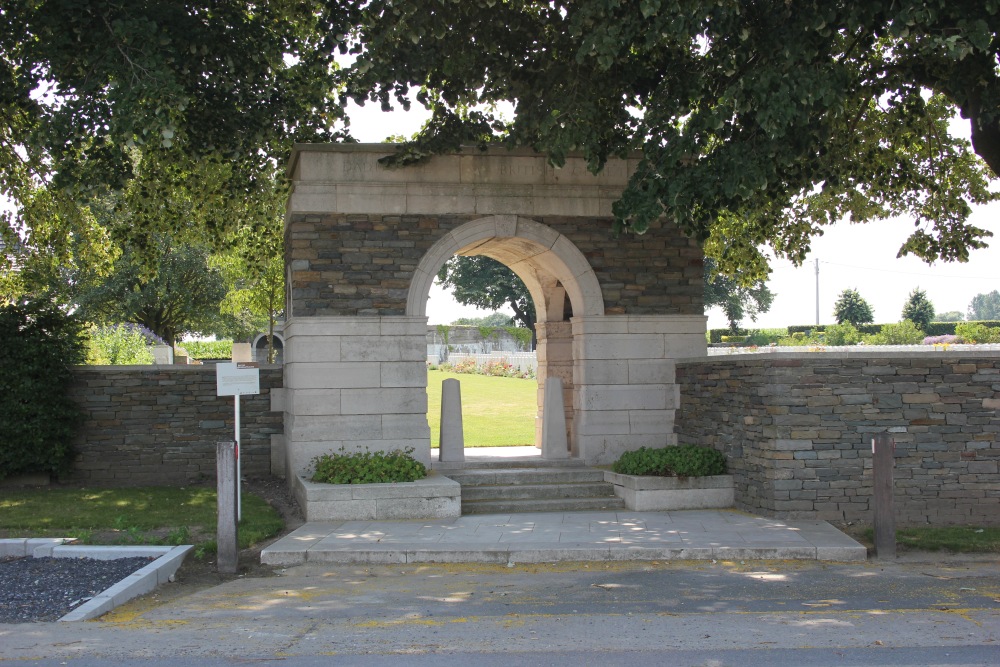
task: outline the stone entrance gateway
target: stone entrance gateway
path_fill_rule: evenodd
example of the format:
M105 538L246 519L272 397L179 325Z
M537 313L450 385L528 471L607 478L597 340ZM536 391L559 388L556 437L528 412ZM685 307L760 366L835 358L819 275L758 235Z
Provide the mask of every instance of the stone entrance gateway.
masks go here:
M571 157L563 168L550 167L543 156L528 151L474 150L434 158L420 166L387 170L377 162L394 149L384 145L301 145L295 148L289 170L293 185L286 217L287 322L285 328L285 428L288 472L293 476L307 471L314 456L333 451L413 449L416 459L430 461L430 435L426 415L426 304L432 281L443 263L456 254L489 256L506 264L524 281L536 304L539 374L539 434L544 381L553 375L562 378L570 455L589 464L608 463L629 449L675 444L674 415L679 399L673 360L705 355L701 249L669 223L656 224L644 235L613 238L611 206L624 186L635 161L615 160L599 175L591 175L582 159Z

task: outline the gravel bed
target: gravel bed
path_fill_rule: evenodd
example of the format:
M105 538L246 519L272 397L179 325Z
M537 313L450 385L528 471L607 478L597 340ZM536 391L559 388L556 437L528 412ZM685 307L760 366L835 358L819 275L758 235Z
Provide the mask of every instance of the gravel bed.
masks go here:
M0 623L15 623L55 621L98 594L155 560L149 557L133 557L110 560L99 560L88 558L25 557L0 561Z

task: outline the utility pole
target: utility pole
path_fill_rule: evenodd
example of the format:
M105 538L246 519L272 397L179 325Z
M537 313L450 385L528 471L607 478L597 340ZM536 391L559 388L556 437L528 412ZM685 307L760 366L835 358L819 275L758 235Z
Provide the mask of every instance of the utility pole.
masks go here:
M820 308L819 304L820 300L819 285L819 262L818 258L815 258L815 292L816 314L816 326L820 325Z

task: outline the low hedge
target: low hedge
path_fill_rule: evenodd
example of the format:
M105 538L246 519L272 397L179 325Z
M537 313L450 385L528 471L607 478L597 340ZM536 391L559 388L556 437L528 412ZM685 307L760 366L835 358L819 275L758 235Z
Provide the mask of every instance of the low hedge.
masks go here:
M694 445L680 445L654 449L643 447L623 454L613 465L612 469L615 473L632 475L647 476L701 477L726 474L727 467L724 455L715 449Z
M408 447L405 451L396 450L389 452L378 451L374 452L367 451L348 454L327 454L317 457L313 461L314 473L310 481L319 483L340 484L359 484L413 482L427 476L426 466L411 456L413 449Z

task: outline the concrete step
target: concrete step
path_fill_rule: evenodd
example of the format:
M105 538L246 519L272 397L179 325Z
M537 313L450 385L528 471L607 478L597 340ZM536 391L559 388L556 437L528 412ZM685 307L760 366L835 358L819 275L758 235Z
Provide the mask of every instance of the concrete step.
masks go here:
M469 469L458 471L440 472L445 476L460 483L463 487L472 486L559 484L599 482L604 482L604 471L584 467L579 468L505 468L487 469Z
M538 484L498 485L488 485L462 486L462 501L498 500L557 499L576 498L614 498L613 486L603 482L592 482L588 483L560 483Z
M482 457L470 457L462 462L444 462L433 460L430 467L445 473L465 469L492 469L515 468L586 468L585 462L575 459L542 459L539 455L530 457L506 458Z
M620 498L615 497L605 498L575 498L545 499L501 500L466 501L463 496L462 507L462 514L494 514L573 511L595 511L602 510L615 511L625 509L624 501Z

